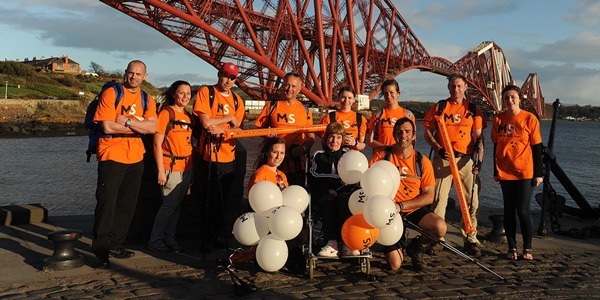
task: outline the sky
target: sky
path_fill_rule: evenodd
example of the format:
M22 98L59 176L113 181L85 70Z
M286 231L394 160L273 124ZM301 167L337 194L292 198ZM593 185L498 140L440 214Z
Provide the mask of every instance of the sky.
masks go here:
M572 104L600 106L600 16L600 0L457 0L453 1L391 0L431 56L440 56L454 62L483 41L492 41L502 48L516 84L520 86L529 73L538 73L543 96L548 104L558 97L563 104ZM215 82L216 70L154 29L98 1L92 0L3 0L0 4L0 59L9 60L67 55L81 65L82 69L89 69L92 61L102 66L106 71L121 73L131 59L142 59L148 66L148 81L156 86L167 86L175 80L184 79L193 84L211 84ZM445 77L431 73L411 69L397 77L402 91L401 100L436 101L448 95Z

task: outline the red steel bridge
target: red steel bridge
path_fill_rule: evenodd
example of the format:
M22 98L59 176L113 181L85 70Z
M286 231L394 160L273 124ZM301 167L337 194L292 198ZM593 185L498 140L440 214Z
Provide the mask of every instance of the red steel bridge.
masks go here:
M135 1L113 0L99 0L106 4L152 27L216 68L226 61L233 61L241 68L237 85L252 98L265 100L276 95L281 85L281 77L287 72L296 72L303 76L304 84L301 93L317 104L327 106L331 105L337 91L341 86L350 85L360 94L368 94L372 100L379 91L381 83L411 69L417 69L446 76L459 72L467 78L469 85L469 97L479 103L484 109L497 112L502 110L501 91L507 84L515 84L508 64L501 48L493 42L487 41L479 44L455 62L430 55L390 0L218 0L141 0ZM544 101L536 74L532 72L525 80L522 87L525 96L524 107L539 117L543 116Z

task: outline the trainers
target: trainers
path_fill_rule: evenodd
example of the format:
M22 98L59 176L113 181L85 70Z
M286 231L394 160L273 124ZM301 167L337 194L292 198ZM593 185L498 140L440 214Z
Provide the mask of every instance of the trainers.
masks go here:
M333 246L329 245L325 245L325 246L321 248L317 255L319 256L326 257L336 257L338 253L338 249L337 251Z
M424 257L425 250L423 246L419 242L418 238L413 238L410 243L407 247L406 250L407 254L411 257L412 263L413 268L417 271L421 271L425 269L427 266L425 262Z
M342 251L342 256L356 256L360 255L360 251L356 249L355 250L351 250L348 246L344 245L343 244Z
M118 248L110 250L109 253L110 256L119 259L126 259L135 256L135 252L129 250L123 247L118 247Z
M464 252L465 252L470 255L479 256L481 255L481 251L479 247L478 243L475 242L465 241L464 246Z
M165 241L165 245L172 251L178 253L183 251L183 250L178 244L176 241Z
M170 250L168 246L161 240L158 240L158 241L151 243L148 244L147 247L150 250L155 252L164 253L168 252Z

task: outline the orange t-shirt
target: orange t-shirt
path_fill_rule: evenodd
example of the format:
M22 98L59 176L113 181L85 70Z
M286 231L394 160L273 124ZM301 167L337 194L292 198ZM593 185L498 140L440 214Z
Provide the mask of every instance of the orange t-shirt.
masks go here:
M182 172L192 168L192 129L190 125L180 124L174 123L165 140L162 145L162 152L168 156L163 156L163 163L165 170L171 170L171 166L172 160L170 156L169 146L174 157L186 157L186 159L175 159L175 163L172 170L174 172ZM164 135L170 120L169 112L164 108L159 114L156 132ZM174 120L191 124L191 118L184 112L179 112L174 110Z
M146 119L156 117L156 104L154 98L148 94L148 107L146 111L143 110L141 89L134 93L130 92L127 88L124 88L124 95L115 110L116 92L111 88L104 91L100 97L98 107L94 118L94 122L99 123L103 121L116 121L118 113L133 118L141 118ZM99 138L97 157L98 161L106 161L110 160L121 163L128 164L136 163L141 161L145 152L144 145L141 138L117 137L112 138Z
M472 117L469 107L469 101L465 99L460 104L454 104L448 99L440 117L442 118L446 126L451 143L454 151L469 155L472 154L475 141L472 136L473 131L486 128L487 126L485 119L479 109L476 109L476 115ZM439 144L443 146L441 135L437 128L436 114L438 109L438 104L435 104L428 112L423 120L422 124L431 131L436 131L435 137Z
M374 140L388 146L394 145L396 143L393 134L393 129L396 121L402 118L407 117L406 110L401 106L395 109L383 108L379 117L377 117L378 113L373 113L370 118L368 127L370 132L374 132ZM374 154L378 152L384 152L384 147L375 147L373 150ZM411 119L416 126L414 114L412 114Z
M335 112L335 116L336 122L343 125L347 133L351 134L354 138L358 139L359 134L361 138L366 136L367 126L367 121L365 117L361 115L361 120L362 118L361 124L359 129L358 126L356 117L357 113L355 111L343 112L339 110ZM327 124L331 123L329 114L326 114L321 121L321 124ZM358 133L360 129L360 134Z
M236 108L233 93L231 90L229 96L224 96L215 89L214 98L212 108L210 105L209 94L209 90L206 85L198 90L193 108L193 113L199 116L201 113L208 115L211 117L221 118L233 114L241 125L246 114L243 100L238 96L238 107ZM207 160L216 161L218 156L218 162L232 162L235 158L235 140L233 139L222 141L218 152L213 151L209 151L210 144L201 142L205 139L203 135L197 149L203 149L203 158L206 162ZM226 123L219 126L223 128L230 128L230 124ZM209 159L209 152L212 153ZM205 130L204 134L207 134Z
M499 179L504 180L513 180L530 179L534 177L533 162L533 158L531 146L542 143L542 139L540 131L540 125L538 120L534 115L527 111L521 110L515 117L508 110L499 114L494 118L491 136L493 143L497 144L494 157Z
M433 167L431 161L424 155L422 155L421 162L421 177L417 178L416 150L413 150L413 154L409 158L405 159L400 157L395 153L391 153L389 160L392 163L397 167L401 175L408 175L411 177L401 177L400 186L395 196L394 201L399 202L408 201L416 197L420 194L422 188L430 186L436 186ZM380 152L374 154L370 161L370 165L372 165L377 161L384 159L385 152ZM409 213L417 209L413 209L411 210L403 210L404 213Z
M288 187L288 183L286 175L278 169L276 173L271 170L267 165L263 165L257 169L251 177L248 184L248 193L253 185L261 181L268 181L272 182L281 187L281 183L284 187ZM280 179L276 177L279 175Z
M295 101L294 104L288 104L284 101L279 101L270 116L268 115L272 104L268 101L254 123L257 127L264 128L268 127L273 128L298 127L313 125L312 111L305 109L304 105L299 101ZM302 145L307 135L303 133L291 133L289 134L280 135L286 142L286 149L291 149L290 145Z

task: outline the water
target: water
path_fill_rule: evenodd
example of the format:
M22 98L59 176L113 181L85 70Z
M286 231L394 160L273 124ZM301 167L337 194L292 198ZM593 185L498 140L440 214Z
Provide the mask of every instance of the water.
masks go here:
M0 190L0 205L38 203L49 210L49 214L54 216L69 215L94 214L97 162L86 163L87 136L71 137L0 139ZM559 164L591 205L598 208L600 201L600 185L593 181L599 176L600 162L600 122L581 122L557 121L554 149ZM484 164L481 173L482 185L481 206L489 208L502 208L502 199L500 187L493 181L491 164L492 146L490 139L491 121L484 133L487 141ZM251 173L260 139L241 139L248 152L246 183ZM553 186L559 194L566 197L568 206L578 207L552 175ZM422 128L418 125L417 149L426 155L430 152L422 138ZM547 142L551 121L543 121L542 126L543 140ZM532 208L539 208L533 199ZM534 193L540 193L542 189L538 187ZM321 144L317 142L313 149Z

